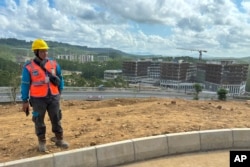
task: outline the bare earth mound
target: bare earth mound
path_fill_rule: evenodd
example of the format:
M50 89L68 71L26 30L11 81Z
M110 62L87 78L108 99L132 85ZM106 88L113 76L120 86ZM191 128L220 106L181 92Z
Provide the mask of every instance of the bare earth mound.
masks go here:
M215 101L211 100L201 101L176 99L148 98L146 99L117 99L97 101L62 101L61 106L63 113L63 118L62 123L65 135L65 139L71 144L68 150L96 145L129 139L170 133L191 131L215 129L234 128L250 128L250 102L246 101ZM31 115L27 117L21 110L21 104L0 104L0 120L1 124L0 133L0 162L4 162L46 154L37 151L37 139L34 132L34 126L31 120ZM50 119L46 115L47 135L47 146L50 153L65 151L58 148L49 139L54 135L51 131Z

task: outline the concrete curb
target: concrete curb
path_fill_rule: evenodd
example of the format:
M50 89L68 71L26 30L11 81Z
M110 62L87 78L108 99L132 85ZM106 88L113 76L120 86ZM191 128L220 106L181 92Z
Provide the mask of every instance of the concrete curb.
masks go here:
M250 128L234 128L232 129L225 129L211 130L177 133L155 136L140 138L101 145L85 148L67 151L46 155L2 163L0 163L0 167L45 167L80 167L105 167L121 165L165 156L185 153L226 149L245 149L250 148Z

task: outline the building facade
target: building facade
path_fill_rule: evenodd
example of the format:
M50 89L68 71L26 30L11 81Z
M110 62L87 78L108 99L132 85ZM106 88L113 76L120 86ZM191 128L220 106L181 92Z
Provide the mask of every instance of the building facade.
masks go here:
M160 85L162 87L163 87L175 89L181 90L179 89L187 90L191 90L193 89L194 79L196 75L196 68L193 64L185 62L179 61L177 62L165 62L161 63Z
M149 60L145 61L124 61L122 65L123 76L124 77L122 78L130 83L140 83L142 79L144 79L148 77L148 68L151 64L151 61L147 61Z
M174 89L191 90L195 89L193 87L194 83L199 83L203 88L205 90L216 92L218 89L223 88L227 90L230 95L239 95L245 93L246 84L249 65L247 64L237 64L232 61L221 61L201 63L194 64L181 61L175 62L171 62L145 61L127 61L123 63L123 79L131 83L149 83L154 85L159 82L159 86Z
M208 90L212 91L216 91L220 88L223 88L229 91L227 92L232 95L237 95L245 93L245 89L246 85L248 71L249 65L247 64L236 64L232 61L223 61L219 62L211 62L207 64L206 65L205 85L205 89Z
M66 60L73 61L81 63L89 62L93 62L94 60L94 56L92 55L57 55L57 59L61 59Z
M122 70L105 70L104 73L104 80L116 79L117 77L122 76Z

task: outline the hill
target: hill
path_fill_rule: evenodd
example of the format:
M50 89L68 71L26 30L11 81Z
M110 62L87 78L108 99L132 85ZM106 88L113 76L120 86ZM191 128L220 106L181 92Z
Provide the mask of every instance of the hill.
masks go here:
M63 43L55 41L46 41L48 44L50 48L50 56L55 57L59 54L79 54L77 55L86 54L90 54L96 56L107 56L111 58L112 59L135 59L139 58L143 59L147 58L151 58L155 59L160 58L168 61L173 59L177 60L181 59L190 62L196 62L199 60L196 58L186 56L182 56L174 57L172 56L164 57L160 55L139 55L131 54L124 52L123 51L111 48L93 48L86 46L73 45L65 43ZM17 57L24 56L32 57L34 55L33 54L30 48L31 48L32 41L18 40L20 39L10 38L0 38L0 50L1 48L0 58L2 58L16 62L18 62ZM236 62L243 63L250 63L250 57L238 58L221 58L217 57L219 58L213 58L214 60L227 59L235 60ZM206 60L210 60L212 59L208 59Z
M104 56L108 56L112 58L115 58L115 56L122 57L126 57L137 56L135 55L126 53L122 51L116 49L110 48L93 48L86 46L82 46L72 45L64 43L52 41L46 41L48 44L50 48L50 56L54 57L59 54L90 54L96 56L100 55ZM3 51L0 53L0 57L6 59L12 60L13 61L17 61L14 59L18 56L33 56L33 54L31 50L32 41L19 40L14 38L1 38L0 41L0 49Z

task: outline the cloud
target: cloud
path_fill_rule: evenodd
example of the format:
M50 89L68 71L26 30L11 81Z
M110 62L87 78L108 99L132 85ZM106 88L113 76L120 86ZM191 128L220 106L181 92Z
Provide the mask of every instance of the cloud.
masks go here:
M93 47L110 47L131 53L143 53L167 55L172 55L189 54L188 52L177 50L176 47L189 48L199 48L208 50L209 55L220 56L248 56L249 51L250 27L250 1L220 0L159 0L155 1L147 0L135 0L131 1L125 0L114 1L108 0L22 0L18 1L10 0L5 0L5 5L0 6L0 19L1 23L0 32L0 38L14 37L19 39L32 40L36 38L42 38L49 40Z

